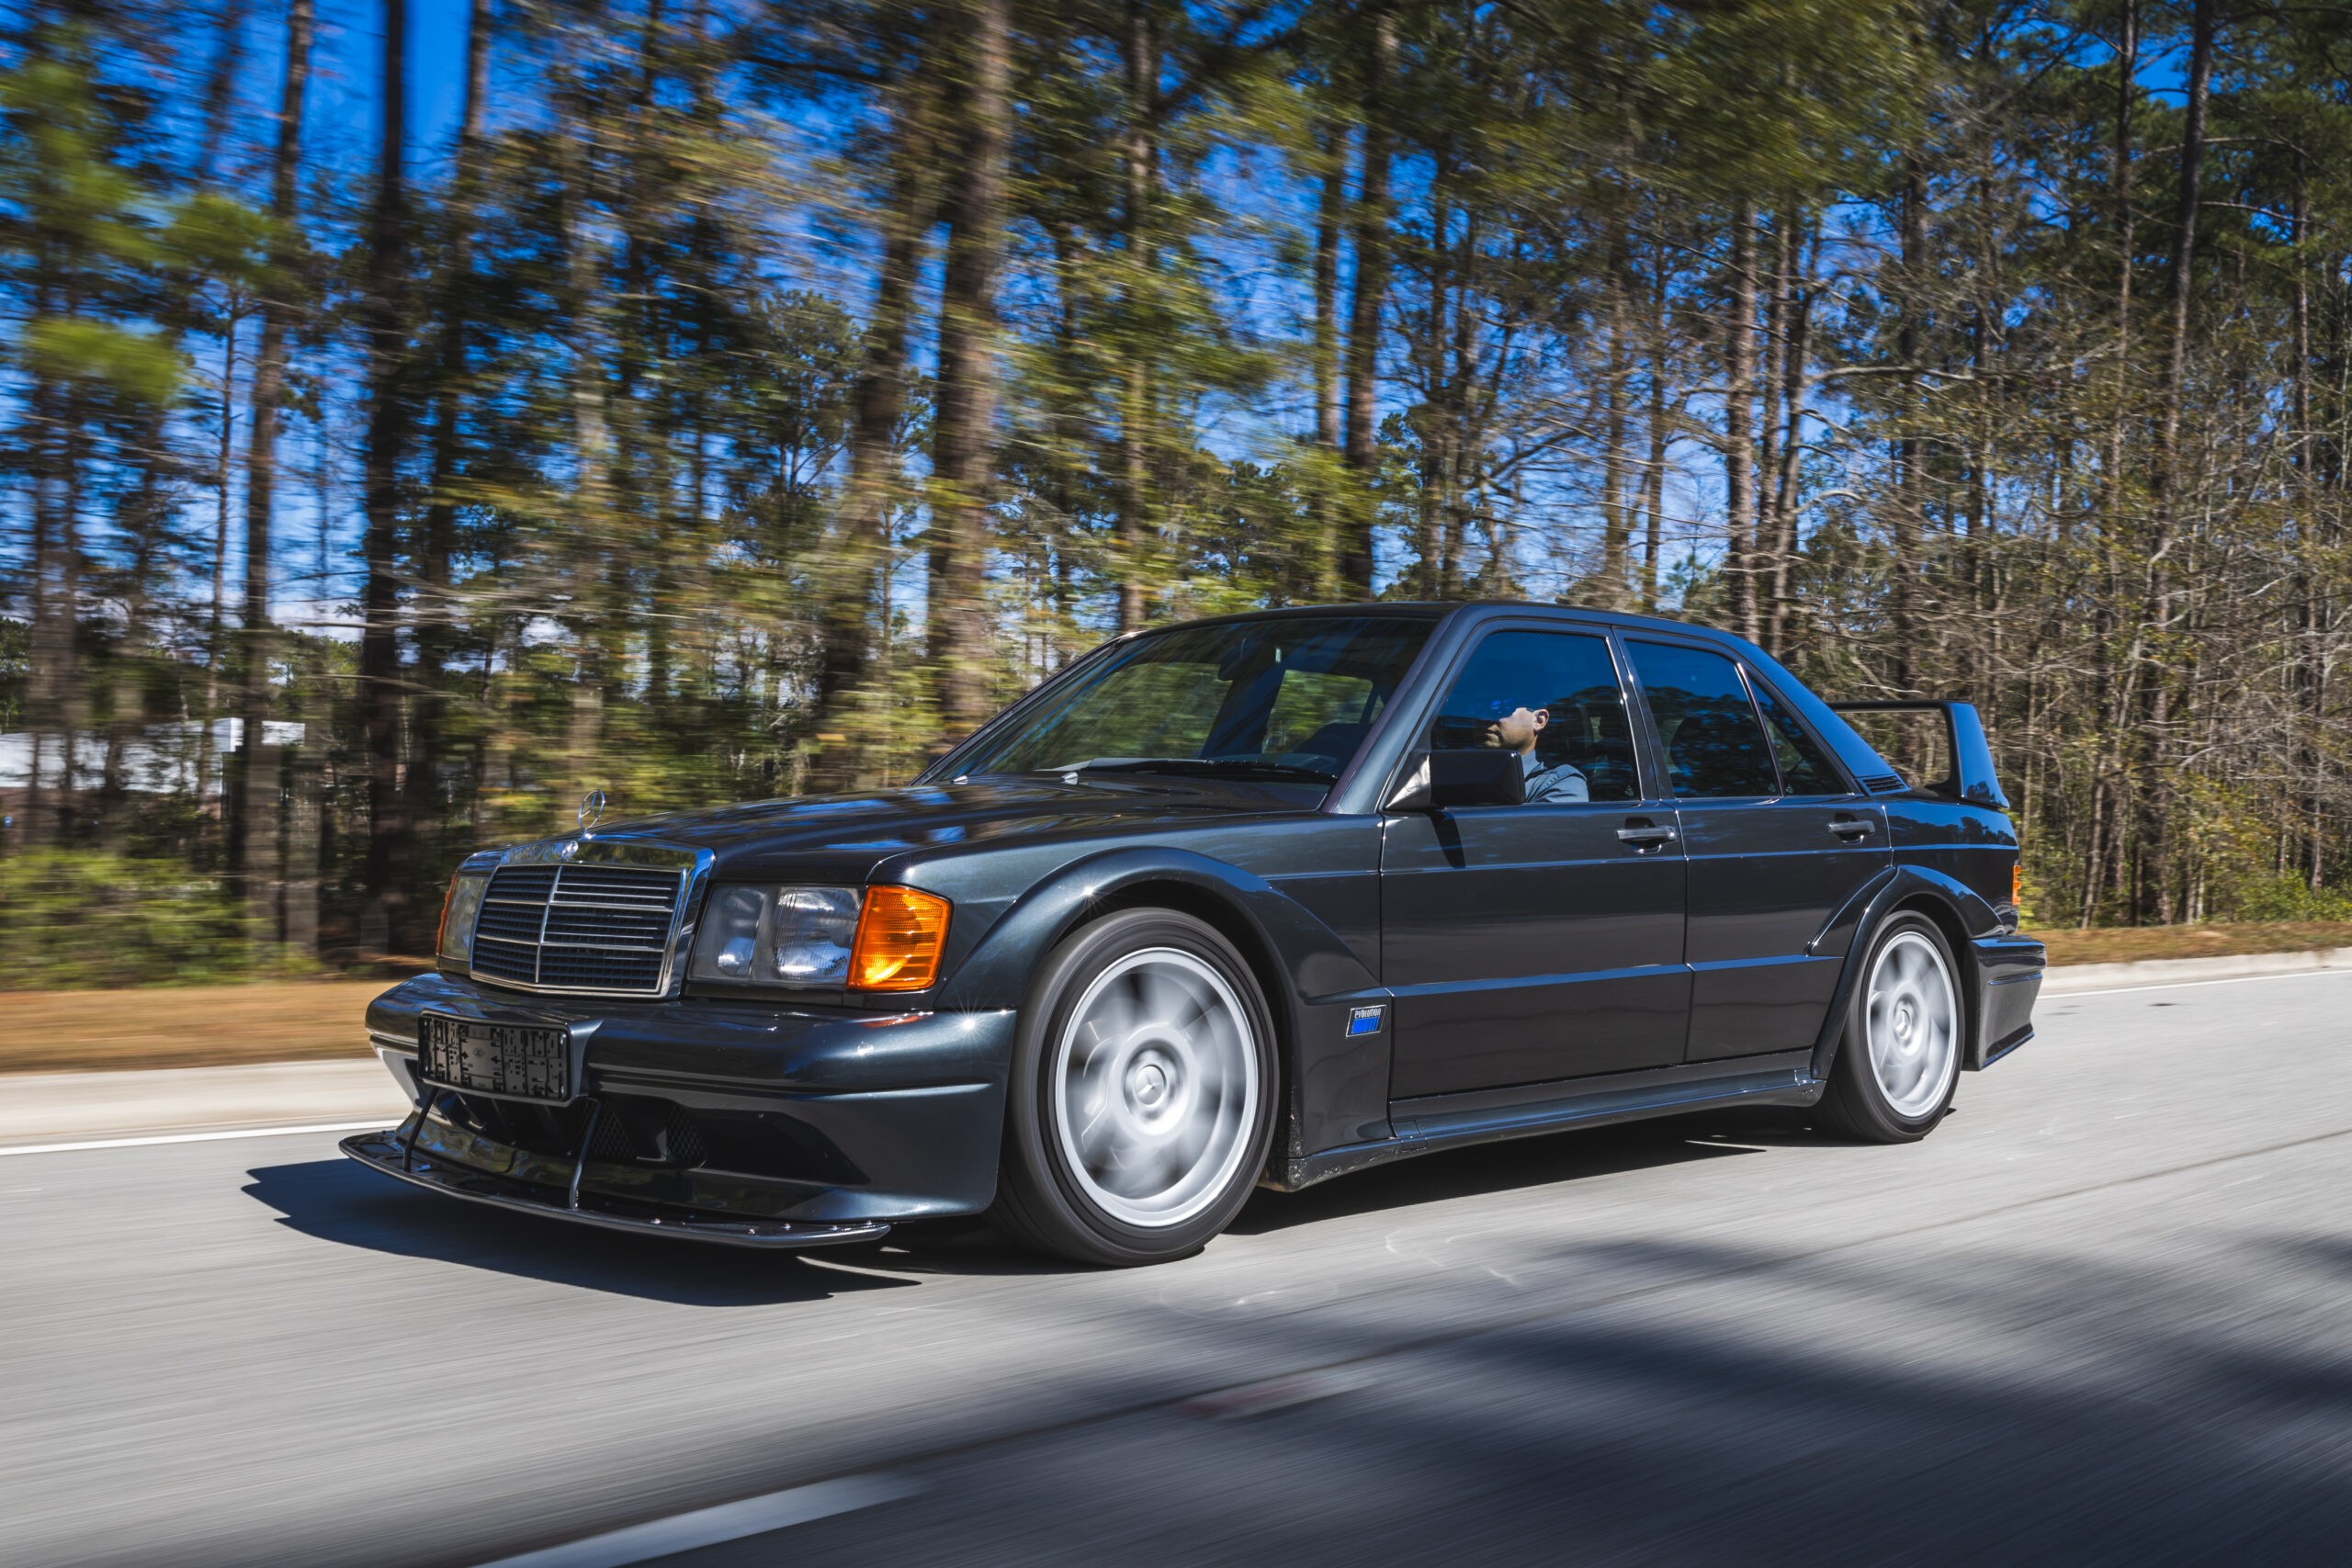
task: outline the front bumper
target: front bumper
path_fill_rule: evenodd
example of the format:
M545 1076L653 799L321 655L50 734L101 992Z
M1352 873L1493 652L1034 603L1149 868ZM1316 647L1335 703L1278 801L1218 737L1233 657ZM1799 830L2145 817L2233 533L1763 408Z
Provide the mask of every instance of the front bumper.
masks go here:
M398 1129L345 1141L345 1154L388 1175L452 1195L605 1225L767 1247L802 1246L878 1235L893 1222L979 1213L994 1197L1013 1015L1004 1011L884 1015L693 998L636 1004L523 994L436 974L407 981L370 1004L367 1021L377 1052L420 1109ZM425 1087L416 1077L417 1017L427 1010L489 1021L568 1027L582 1051L580 1095L570 1106L553 1106Z

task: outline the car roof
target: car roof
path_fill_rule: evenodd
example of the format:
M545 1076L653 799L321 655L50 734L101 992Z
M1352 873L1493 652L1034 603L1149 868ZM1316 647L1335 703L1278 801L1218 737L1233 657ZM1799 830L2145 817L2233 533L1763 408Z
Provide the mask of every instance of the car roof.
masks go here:
M1459 601L1376 601L1350 604L1303 604L1206 616L1148 629L1162 630L1180 626L1204 626L1300 616L1391 615L1430 620L1510 614L1611 625L1632 629L1651 629L1722 641L1747 650L1753 646L1733 634L1702 624L1668 617L1559 604L1497 599Z

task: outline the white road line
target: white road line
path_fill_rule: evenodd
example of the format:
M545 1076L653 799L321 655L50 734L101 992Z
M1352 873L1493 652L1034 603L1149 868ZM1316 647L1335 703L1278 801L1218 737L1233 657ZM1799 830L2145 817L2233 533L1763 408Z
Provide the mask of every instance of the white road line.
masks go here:
M923 1488L910 1478L871 1473L819 1483L682 1514L482 1564L479 1568L617 1568L802 1524L909 1496Z
M2352 975L2352 968L2314 968L2254 975L2223 976L2197 980L2153 980L2140 984L2091 989L2048 992L2037 998L2036 1006L2086 997L2109 996L2156 989L2182 988L2191 987L2279 980L2325 975L2341 976Z
M232 1130L171 1134L28 1145L0 1146L0 1156L63 1153L324 1133L339 1133L384 1128L396 1119L380 1118L364 1122L275 1126Z

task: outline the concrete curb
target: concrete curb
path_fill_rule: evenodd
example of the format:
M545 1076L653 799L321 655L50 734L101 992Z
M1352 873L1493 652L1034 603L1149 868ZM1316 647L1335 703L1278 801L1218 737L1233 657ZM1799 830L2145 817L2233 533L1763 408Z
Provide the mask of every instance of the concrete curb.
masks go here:
M2289 975L2352 968L2352 947L2310 952L2258 953L2200 958L2069 965L2048 971L2041 991L2046 996L2110 989L2133 988Z
M0 1153L14 1145L179 1134L375 1121L390 1126L405 1114L409 1104L379 1062L359 1060L170 1069L0 1075ZM2331 950L2064 966L2048 972L2044 997L2352 969L2352 947Z

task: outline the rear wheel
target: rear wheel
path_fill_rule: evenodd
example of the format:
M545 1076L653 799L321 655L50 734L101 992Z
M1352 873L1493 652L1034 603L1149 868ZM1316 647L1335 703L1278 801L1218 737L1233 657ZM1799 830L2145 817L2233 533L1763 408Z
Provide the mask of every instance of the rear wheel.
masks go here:
M1114 1266L1154 1262L1188 1255L1224 1229L1246 1201L1264 1164L1273 1124L1274 1038L1266 1005L1245 962L1215 928L1174 910L1141 909L1116 913L1079 931L1048 955L1023 1010L1016 1041L999 1195L990 1217L1018 1242L1075 1260Z
M1815 1120L1826 1128L1863 1141L1887 1143L1914 1142L1933 1129L1948 1109L1956 1086L1965 1022L1951 953L1940 931L1924 917L1904 913L1888 920L1874 933L1849 1012L1844 1036Z

